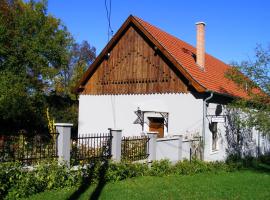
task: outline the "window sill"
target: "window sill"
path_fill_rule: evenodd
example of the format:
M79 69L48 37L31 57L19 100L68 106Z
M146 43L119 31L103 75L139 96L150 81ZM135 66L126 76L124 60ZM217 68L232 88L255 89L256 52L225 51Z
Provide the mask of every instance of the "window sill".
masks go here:
M211 150L210 156L211 155L220 153L219 152L219 150Z

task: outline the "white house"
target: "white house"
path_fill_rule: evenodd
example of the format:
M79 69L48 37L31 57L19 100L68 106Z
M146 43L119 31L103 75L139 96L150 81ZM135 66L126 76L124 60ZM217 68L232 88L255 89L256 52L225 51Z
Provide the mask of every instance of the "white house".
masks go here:
M77 90L79 94L79 134L107 132L108 128L122 128L124 136L140 135L150 131L157 132L159 138L181 135L190 138L196 135L202 136L204 143L204 160L222 160L226 158L226 151L229 147L227 130L229 121L227 117L226 104L236 97L246 98L246 93L238 88L233 82L225 78L224 74L231 67L205 52L205 24L201 22L197 23L197 44L196 48L185 42L136 17L130 16L124 23L86 72L80 81ZM254 133L250 135L249 143L264 149L269 148L269 140L262 135Z

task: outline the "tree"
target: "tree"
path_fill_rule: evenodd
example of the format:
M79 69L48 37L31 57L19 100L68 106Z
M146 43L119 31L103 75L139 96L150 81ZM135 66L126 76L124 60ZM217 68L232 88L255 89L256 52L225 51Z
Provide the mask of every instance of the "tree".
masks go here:
M46 127L46 120L44 119L46 103L46 99L54 90L54 78L59 75L68 64L70 52L73 42L72 37L60 20L52 16L47 13L47 1L30 1L26 3L21 0L0 0L0 114L0 120L1 132L5 129L19 130L20 129L38 129Z
M68 122L73 123L73 131L77 130L78 122L78 105L77 94L73 92L76 85L77 85L83 74L88 67L94 60L96 56L96 52L95 48L90 45L87 41L83 41L80 45L78 42L73 44L69 52L68 61L68 65L63 69L59 75L54 78L55 93L50 95L47 100L48 104L51 109L52 115L57 121Z
M81 44L77 43L73 44L69 53L68 62L68 64L57 77L56 76L54 80L55 82L55 90L58 95L65 96L69 96L71 99L76 100L76 94L74 94L74 89L81 77L88 67L94 60L96 56L96 51L95 47L92 47L87 41L83 41Z
M241 89L246 91L248 95L248 98L237 99L230 104L231 108L236 108L242 111L241 120L238 121L242 127L247 127L251 128L254 127L261 132L265 134L270 134L270 45L268 48L264 48L260 45L258 45L255 50L255 57L254 61L250 60L232 64L234 67L227 72L226 75L229 79L233 80Z

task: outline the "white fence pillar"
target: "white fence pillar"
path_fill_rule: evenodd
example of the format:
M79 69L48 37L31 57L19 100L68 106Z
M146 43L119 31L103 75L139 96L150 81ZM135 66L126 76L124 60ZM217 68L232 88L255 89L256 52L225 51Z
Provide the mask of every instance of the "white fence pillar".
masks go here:
M149 138L148 147L149 152L148 161L148 162L152 162L152 161L156 160L156 147L157 133L155 132L150 132L148 133L147 134Z
M70 146L71 132L71 128L73 125L74 124L66 123L55 123L55 125L57 133L59 133L57 141L58 154L58 158L60 163L64 163L68 165L69 167L70 163Z
M121 160L121 148L122 134L122 130L110 129L109 130L112 135L112 148L111 146L112 154L112 160L117 161L115 162L120 162Z

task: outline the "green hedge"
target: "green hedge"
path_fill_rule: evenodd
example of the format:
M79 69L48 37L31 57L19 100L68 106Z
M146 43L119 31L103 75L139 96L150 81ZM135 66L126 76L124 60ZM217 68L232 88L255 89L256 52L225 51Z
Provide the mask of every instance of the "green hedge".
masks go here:
M254 158L252 161L248 160L236 161L229 160L226 162L205 162L198 160L191 161L186 160L173 164L169 160L154 161L151 165L143 163L137 163L125 162L117 163L105 161L103 162L97 162L86 167L79 166L77 169L70 169L64 165L60 165L55 161L48 161L40 164L31 170L23 168L20 163L0 163L0 199L16 199L29 196L43 191L68 187L79 187L83 185L88 185L100 182L117 181L140 176L164 176L177 174L180 175L191 175L199 173L227 172L245 168L248 162L255 163ZM261 159L268 161L269 158L265 157Z

